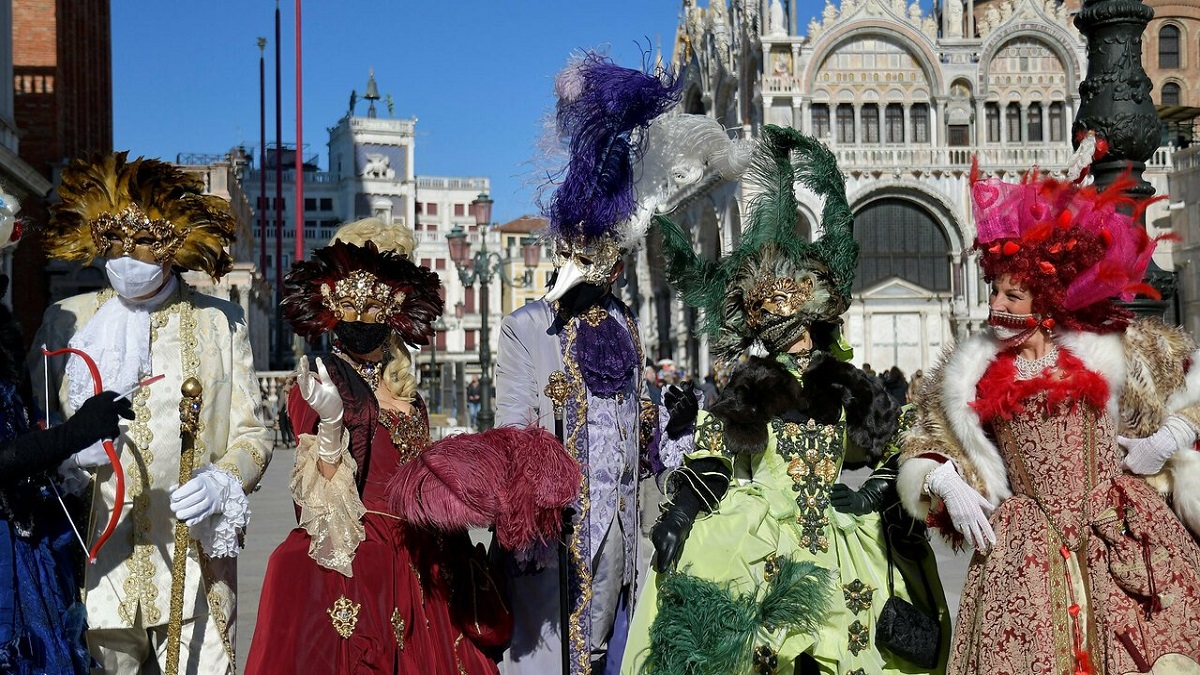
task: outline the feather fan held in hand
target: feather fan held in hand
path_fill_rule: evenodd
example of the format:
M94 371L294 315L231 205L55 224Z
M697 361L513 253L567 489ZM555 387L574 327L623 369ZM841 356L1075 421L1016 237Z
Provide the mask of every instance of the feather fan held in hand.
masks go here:
M474 527L495 527L497 540L506 550L523 551L535 545L557 541L562 525L561 511L577 496L581 480L580 465L566 453L558 439L540 427L501 427L480 433L457 435L432 443L416 458L400 467L388 487L393 512L407 522L449 531L459 531Z

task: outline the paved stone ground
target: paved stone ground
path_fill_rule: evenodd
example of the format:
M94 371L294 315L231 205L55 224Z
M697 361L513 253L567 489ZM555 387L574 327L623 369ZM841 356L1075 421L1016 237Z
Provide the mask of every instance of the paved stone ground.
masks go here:
M239 560L239 607L237 649L239 673L244 666L253 634L261 587L268 559L271 553L283 540L295 525L295 517L288 487L289 476L294 460L294 450L280 446L276 448L272 461L261 483L260 489L250 496L252 514L251 529L247 536L247 545ZM940 538L935 537L934 546L938 558L940 574L952 615L956 615L960 592L969 558L966 554L955 555L943 544ZM657 513L658 489L650 481L643 485L644 504L643 517L646 532ZM845 481L856 487L864 478L861 474L846 474ZM644 540L642 560L643 570L650 557L650 546L648 540ZM474 533L477 539L486 537L486 533Z

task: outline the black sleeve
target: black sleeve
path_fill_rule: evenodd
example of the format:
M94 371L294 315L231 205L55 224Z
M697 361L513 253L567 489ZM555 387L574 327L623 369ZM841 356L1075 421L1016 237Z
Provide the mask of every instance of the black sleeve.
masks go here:
M65 425L60 425L47 430L30 432L18 437L7 443L0 446L0 481L12 483L36 474L53 469L70 456L82 449L72 436L71 429Z

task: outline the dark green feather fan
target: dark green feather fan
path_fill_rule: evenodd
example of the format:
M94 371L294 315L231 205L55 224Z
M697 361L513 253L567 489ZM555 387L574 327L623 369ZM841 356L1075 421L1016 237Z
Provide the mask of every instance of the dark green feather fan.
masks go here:
M760 629L770 632L783 628L807 632L815 630L828 610L831 597L830 573L811 562L799 562L781 556L778 570L767 584L762 600L758 600L759 592L735 594L714 582L685 573L673 573L660 579L658 613L650 629L650 652L642 671L648 675L733 675L748 672L753 656L755 637Z
M713 352L720 358L734 359L757 338L746 324L742 301L747 290L765 276L814 274L820 288L820 303L804 308L809 321L833 319L848 309L859 247L853 238L853 218L846 199L844 179L830 150L815 139L788 128L766 125L753 161L744 178L749 190L757 190L750 200L740 243L721 261L702 260L695 254L689 236L665 216L655 219L662 236L668 282L680 292L685 304L704 309ZM803 241L797 234L798 206L794 189L797 182L825 199L821 220L823 234L816 242Z

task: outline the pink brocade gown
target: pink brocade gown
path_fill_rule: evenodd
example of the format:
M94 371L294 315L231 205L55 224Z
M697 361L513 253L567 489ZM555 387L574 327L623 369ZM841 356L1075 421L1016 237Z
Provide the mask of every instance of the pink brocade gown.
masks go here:
M339 675L344 674L409 674L488 675L499 673L495 662L464 634L463 626L470 622L470 608L456 608L450 600L452 579L470 557L471 545L467 533L439 534L410 526L390 516L385 487L404 459L383 423L378 423L373 437L368 474L363 491L366 539L357 547L350 578L319 566L308 555L310 537L303 529L295 528L271 556L263 586L258 617L246 671L248 675L287 674ZM342 597L354 624L347 637L340 634L331 612ZM423 409L415 407L412 417L423 415Z
M1000 450L1014 495L999 506L990 519L999 541L988 555L976 554L971 562L961 601L949 672L995 675L1068 674L1077 672L1076 643L1085 644L1093 673L1109 675L1140 672L1139 663L1159 664L1154 672L1192 672L1164 669L1168 663L1194 666L1200 659L1200 549L1162 498L1141 479L1122 473L1113 418L1084 402L1060 403L1055 414L1048 416L1045 393L1034 396L1011 420L994 419L988 427ZM1072 597L1080 605L1078 622L1071 617ZM1150 602L1152 594L1160 598L1160 607Z

